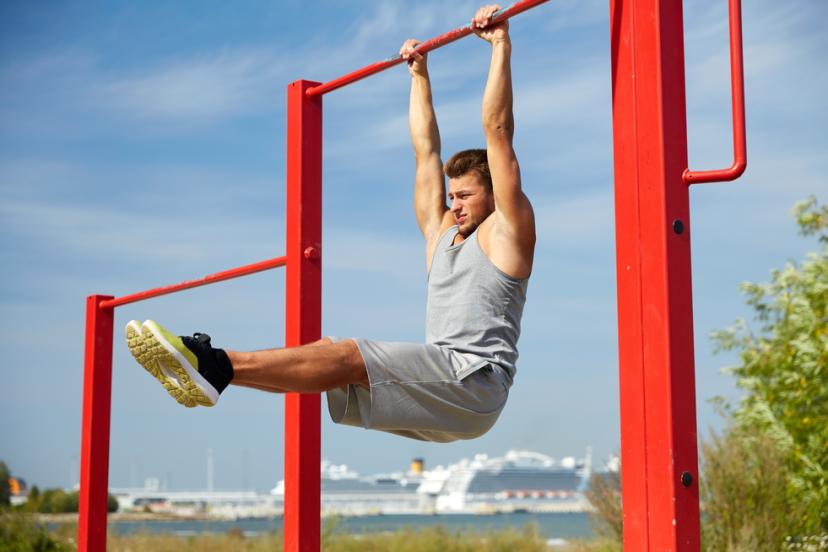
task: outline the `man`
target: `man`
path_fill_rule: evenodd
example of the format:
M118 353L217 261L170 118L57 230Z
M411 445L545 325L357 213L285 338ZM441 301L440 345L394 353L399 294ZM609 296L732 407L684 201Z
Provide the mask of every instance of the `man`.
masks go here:
M479 8L471 23L475 33L492 45L492 58L483 100L483 122L487 149L463 151L453 156L443 167L440 155L440 138L433 107L426 58L415 51L418 41L406 40L400 51L412 74L409 119L416 161L415 208L418 224L425 238L428 281L426 344L378 342L360 338L341 340L329 337L301 347L237 353L211 347L209 336L176 337L153 321L131 321L126 328L128 345L136 360L165 386L169 393L184 406L212 406L229 383L274 392L327 392L329 410L334 422L390 432L412 438L440 442L479 437L491 428L505 404L515 371L520 323L535 244L534 214L521 188L519 166L512 146L513 122L508 21L493 25L490 21L498 6ZM446 206L444 172L449 179L450 206Z

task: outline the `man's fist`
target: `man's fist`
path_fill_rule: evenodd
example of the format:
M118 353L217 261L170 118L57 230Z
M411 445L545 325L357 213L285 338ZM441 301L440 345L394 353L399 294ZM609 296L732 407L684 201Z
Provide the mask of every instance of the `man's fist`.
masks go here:
M497 11L501 9L497 4L484 6L478 9L471 23L471 27L474 33L488 42L492 44L499 42L509 42L508 25L507 19L497 24L491 24L491 18Z
M416 39L408 39L403 44L400 49L399 53L402 58L407 61L409 71L412 76L427 76L427 71L426 56L415 51L415 48L422 42Z

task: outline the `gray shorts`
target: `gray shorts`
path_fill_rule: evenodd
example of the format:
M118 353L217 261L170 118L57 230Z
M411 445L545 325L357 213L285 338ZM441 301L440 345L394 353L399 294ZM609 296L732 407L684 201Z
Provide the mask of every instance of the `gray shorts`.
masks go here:
M472 439L484 434L493 426L506 402L511 381L510 375L498 365L485 363L478 357L429 344L372 341L357 337L356 342L366 365L371 390L357 385L327 391L327 402L333 422L387 432L415 439L437 442L448 442L460 439Z

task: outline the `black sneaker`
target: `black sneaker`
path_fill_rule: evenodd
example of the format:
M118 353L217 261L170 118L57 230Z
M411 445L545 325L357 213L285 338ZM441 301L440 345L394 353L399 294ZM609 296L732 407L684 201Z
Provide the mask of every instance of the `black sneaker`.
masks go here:
M220 393L227 387L233 376L232 366L225 352L211 347L210 338L207 334L197 333L192 337L181 337L173 335L155 321L147 320L140 327L140 332L136 331L137 321L131 321L127 326L127 341L131 352L138 362L151 374L158 379L173 398L185 406L192 407L197 405L212 406L217 403Z

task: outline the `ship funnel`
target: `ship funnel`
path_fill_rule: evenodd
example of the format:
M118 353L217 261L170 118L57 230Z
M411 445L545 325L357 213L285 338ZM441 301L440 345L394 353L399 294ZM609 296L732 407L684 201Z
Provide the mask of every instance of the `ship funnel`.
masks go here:
M424 468L424 458L415 458L411 460L410 471L411 473L417 475L422 475Z

